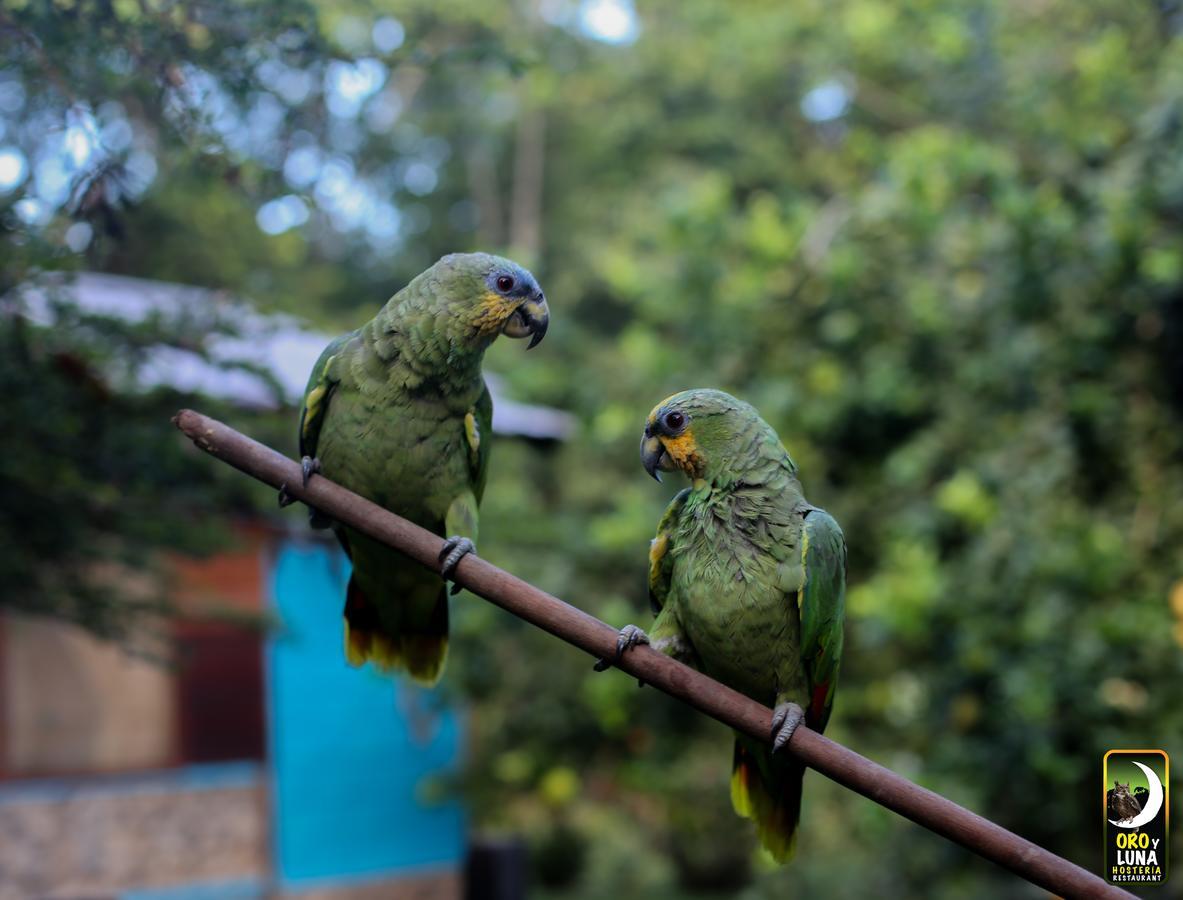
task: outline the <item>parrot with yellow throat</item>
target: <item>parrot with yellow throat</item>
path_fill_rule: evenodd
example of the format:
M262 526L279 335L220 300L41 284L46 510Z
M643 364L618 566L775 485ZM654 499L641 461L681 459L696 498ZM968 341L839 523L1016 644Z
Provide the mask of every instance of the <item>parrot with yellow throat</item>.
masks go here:
M475 549L480 503L486 481L492 425L492 402L481 372L483 353L499 335L530 339L528 349L540 342L548 330L549 312L545 296L531 273L508 259L481 253L446 255L395 294L370 322L330 343L316 362L307 386L298 428L304 483L316 472L447 539L440 561L444 578L450 578L461 558ZM345 654L351 665L372 661L385 670L403 670L420 683L433 684L439 679L446 659L448 631L447 592L439 577L387 546L341 523L329 522L313 512L313 525L332 526L354 566L345 601Z
M661 402L648 417L640 447L644 468L660 482L660 471L682 471L693 483L676 495L662 518L650 551L649 596L656 617L648 634L631 624L620 631L617 657L636 644L647 643L774 710L772 732L767 743L736 733L730 796L736 813L754 820L762 844L779 863L792 857L800 811L804 766L782 750L801 721L821 733L830 717L843 646L846 546L841 529L831 515L805 501L796 467L776 434L753 407L721 391L700 389L678 393Z

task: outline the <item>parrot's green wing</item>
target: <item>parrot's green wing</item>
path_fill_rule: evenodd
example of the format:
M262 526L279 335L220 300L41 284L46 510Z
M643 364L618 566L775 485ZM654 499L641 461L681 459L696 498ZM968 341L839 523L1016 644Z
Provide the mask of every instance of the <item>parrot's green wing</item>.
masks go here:
M478 536L479 506L486 483L492 427L492 401L487 385L474 405L464 416L464 428L467 452L469 478L453 498L447 511L443 525L446 535L450 537L466 537L475 542Z
M831 712L842 650L846 559L845 541L837 522L823 510L806 506L802 524L800 559L805 578L795 594L800 618L800 652L809 692L804 722L819 733L825 728ZM756 742L746 735L737 735L731 785L732 804L738 814L754 819L762 843L778 862L785 862L793 856L800 813L804 765L794 757L774 756L766 743Z
M477 438L475 450L472 450L471 464L473 493L478 503L481 501L486 484L491 442L493 405L490 393L486 385L473 410L473 416ZM469 444L471 450L473 441L470 435Z
M341 336L330 343L324 350L314 366L304 393L299 424L299 450L301 456L317 457L316 450L321 428L325 418L333 392L340 380L337 366L343 349L358 336L353 332Z
M686 487L673 498L659 523L656 535L651 544L649 556L650 563L648 583L648 593L651 609L655 615L661 611L665 604L668 593L673 561L670 544L674 527L691 489Z
M801 629L801 656L810 687L810 701L805 720L811 729L821 732L830 717L843 646L843 630L846 563L846 544L841 530L836 521L824 510L812 508L805 515L803 527L802 558L805 580L797 595Z

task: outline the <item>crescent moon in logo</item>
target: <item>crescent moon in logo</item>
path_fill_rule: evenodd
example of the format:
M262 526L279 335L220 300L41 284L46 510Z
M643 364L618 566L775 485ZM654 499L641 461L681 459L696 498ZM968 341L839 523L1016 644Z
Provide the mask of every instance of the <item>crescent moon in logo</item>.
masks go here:
M1115 821L1109 819L1110 823L1118 827L1130 829L1141 827L1155 818L1162 806L1164 797L1163 787L1156 774L1147 766L1139 762L1134 762L1143 772L1146 776L1148 781L1149 794L1146 808L1138 815L1128 820Z

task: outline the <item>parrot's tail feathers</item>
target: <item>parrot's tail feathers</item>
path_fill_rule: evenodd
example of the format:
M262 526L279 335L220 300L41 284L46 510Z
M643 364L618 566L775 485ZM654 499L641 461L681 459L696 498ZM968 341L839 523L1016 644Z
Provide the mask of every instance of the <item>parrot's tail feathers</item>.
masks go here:
M344 620L345 654L348 664L355 667L361 667L369 658L372 639L372 633L352 628L347 617Z
M795 852L797 827L800 815L804 767L796 763L778 765L768 760L768 777L762 771L754 752L737 740L735 747L731 785L731 800L736 813L755 822L760 842L777 863L785 863L791 860Z
M446 662L448 649L448 639L446 635L405 635L402 641L402 660L408 673L415 681L430 687L437 683L442 674Z
M345 612L345 656L350 665L361 666L370 661L385 672L404 670L416 681L429 686L435 684L442 674L447 655L448 635L447 593L442 589L426 633L394 633L382 623L377 610L351 577L347 590Z
M352 666L359 667L370 661L383 671L393 671L400 668L400 656L393 640L383 633L358 630L351 627L348 620L345 620L345 641L347 662Z
M411 677L418 682L427 686L435 685L442 674L447 656L449 626L447 586L441 586L429 619L425 626L401 635L401 663Z
M382 630L378 613L352 577L347 588L344 616L345 653L349 665L360 666L371 661L384 670L397 667L397 653L394 641Z
M362 630L351 625L347 617L345 623L345 653L347 662L354 667L360 667L369 662L386 672L405 670L412 679L427 686L431 686L438 682L446 663L448 642L446 636L429 636L413 635L393 638L381 632Z

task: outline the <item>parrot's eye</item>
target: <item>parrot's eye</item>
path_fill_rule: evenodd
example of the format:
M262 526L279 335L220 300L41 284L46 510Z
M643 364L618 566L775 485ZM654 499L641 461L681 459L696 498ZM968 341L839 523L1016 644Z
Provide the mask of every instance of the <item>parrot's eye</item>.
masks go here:
M679 431L685 424L686 418L683 413L676 411L672 411L664 416L664 423L671 432Z
M510 275L501 275L496 280L496 286L501 292L506 293L512 290L515 285L515 281Z

